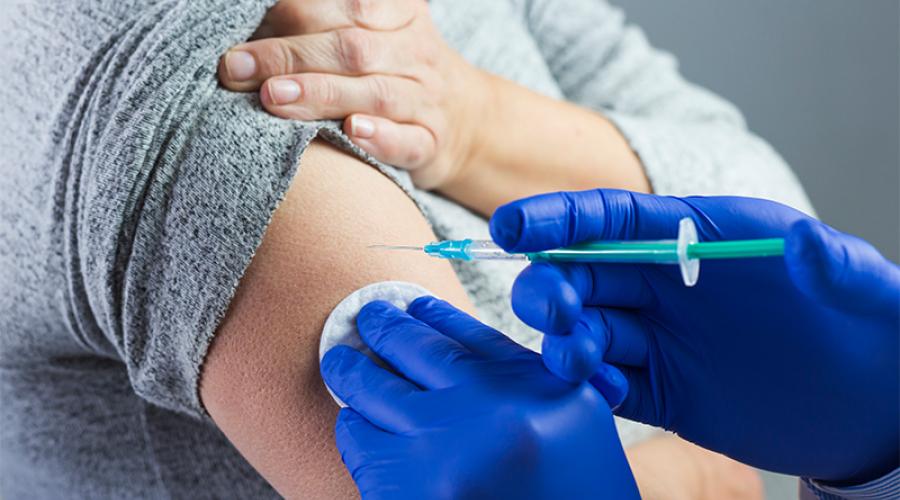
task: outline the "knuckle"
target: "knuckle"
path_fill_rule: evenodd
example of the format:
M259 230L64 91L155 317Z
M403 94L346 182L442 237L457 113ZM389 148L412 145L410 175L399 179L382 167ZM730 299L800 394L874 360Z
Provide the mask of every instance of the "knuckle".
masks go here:
M336 106L340 101L341 97L339 88L331 78L314 77L310 79L311 84L309 85L310 89L309 93L313 101L317 104L319 108L330 108Z
M289 40L277 38L273 52L274 60L274 69L280 74L286 74L293 73L296 65L295 62L302 59L299 48Z
M411 141L408 147L406 158L407 165L414 167L419 167L430 161L432 157L432 153L431 138L429 137L427 132L425 132L420 140Z
M340 99L340 90L330 78L318 75L307 74L301 76L297 80L302 89L303 101L302 105L296 106L291 106L292 112L292 116L299 119L322 119L321 113L333 109Z
M416 166L420 164L423 160L424 156L424 152L421 146L411 146L407 154L406 163L410 165Z
M423 90L424 94L425 104L434 106L442 104L447 98L447 88L443 78L431 70L417 71L413 70L412 75L417 81Z
M374 46L370 37L364 30L358 29L345 29L337 32L338 46L338 56L342 65L348 70L361 73L366 71L371 65L374 55Z
M440 52L436 44L432 43L421 43L416 46L416 55L418 60L424 65L428 67L432 67L436 66L440 58L439 53Z
M346 7L349 17L354 21L358 23L364 24L368 21L374 18L374 10L378 7L378 2L375 0L346 0Z
M392 85L383 78L375 78L372 83L373 87L373 109L374 113L380 116L393 116L398 108L398 100L396 92Z

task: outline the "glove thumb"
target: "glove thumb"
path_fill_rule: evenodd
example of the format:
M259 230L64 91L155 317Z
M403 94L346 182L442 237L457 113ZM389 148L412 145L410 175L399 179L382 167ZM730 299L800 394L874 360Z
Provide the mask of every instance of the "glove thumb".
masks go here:
M794 224L787 235L785 245L785 259L790 277L796 286L811 299L836 309L860 311L892 311L895 315L900 313L900 268L885 258L873 247L863 240L837 231L818 221L811 219L803 219Z

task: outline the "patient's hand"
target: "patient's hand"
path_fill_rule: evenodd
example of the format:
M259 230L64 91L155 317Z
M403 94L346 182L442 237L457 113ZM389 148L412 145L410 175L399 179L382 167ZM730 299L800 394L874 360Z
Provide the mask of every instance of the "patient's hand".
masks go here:
M232 48L222 59L219 70L220 79L226 88L242 91L259 90L263 106L270 112L281 117L301 120L344 119L344 129L356 144L383 162L410 170L414 182L423 189L436 189L453 180L460 166L468 165L480 133L476 130L490 93L491 78L469 64L442 40L430 17L427 4L424 0L281 0L267 15L256 35L261 38Z

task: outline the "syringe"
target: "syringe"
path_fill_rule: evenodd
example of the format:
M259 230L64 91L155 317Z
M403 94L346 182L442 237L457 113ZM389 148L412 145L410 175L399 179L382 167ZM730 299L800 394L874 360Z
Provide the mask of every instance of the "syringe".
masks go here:
M699 242L695 225L691 219L685 218L679 222L678 238L673 240L597 241L562 248L530 253L508 253L491 241L467 239L438 241L422 246L402 246L374 245L370 247L394 250L410 250L421 251L432 257L467 261L476 260L546 261L553 262L603 262L628 263L678 264L685 286L695 286L699 277L700 259L726 259L782 256L784 252L784 240L780 238Z

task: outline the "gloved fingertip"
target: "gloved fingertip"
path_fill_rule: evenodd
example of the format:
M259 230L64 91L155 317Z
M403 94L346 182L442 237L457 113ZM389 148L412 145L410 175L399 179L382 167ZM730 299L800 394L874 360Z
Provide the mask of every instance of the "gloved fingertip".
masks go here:
M582 311L582 301L577 291L559 270L550 264L536 263L525 269L517 278L513 286L511 296L512 309L521 320L530 326L546 334L553 335L566 335L577 321Z
M363 423L367 421L360 413L350 407L340 408L335 424L350 425L357 423Z
M353 439L352 428L362 423L366 422L365 418L356 411L348 407L340 409L334 425L335 437L339 448L343 452L343 448L355 442L355 439Z
M429 310L438 305L444 303L444 301L433 296L427 295L416 298L407 306L407 313L415 317L417 317L422 314L427 314Z
M815 297L832 289L836 275L840 273L840 266L844 261L843 250L838 243L837 238L831 237L829 228L822 223L813 219L801 219L792 225L785 239L785 263L792 280L799 289L808 295Z
M320 362L320 372L327 385L331 386L328 380L334 377L340 377L354 366L358 360L358 356L365 356L351 347L344 345L336 345L327 351L322 358Z
M386 321L403 312L387 301L377 300L366 304L360 309L356 319L358 329L362 331L379 328Z
M516 251L521 235L524 219L524 217L517 203L517 201L497 208L490 220L489 225L490 234L496 244L508 252L512 252Z
M821 258L823 238L823 234L826 230L824 224L812 219L802 219L792 224L785 239L785 257L789 262L799 264L805 264L812 258L817 259Z
M620 370L610 364L602 363L595 374L590 377L589 382L602 394L613 411L617 410L624 401L628 393L628 380Z
M542 343L542 357L544 364L550 372L566 381L576 383L585 381L595 374L603 362L603 354L602 350L595 340L587 336L579 335L569 335L565 336L545 336Z

